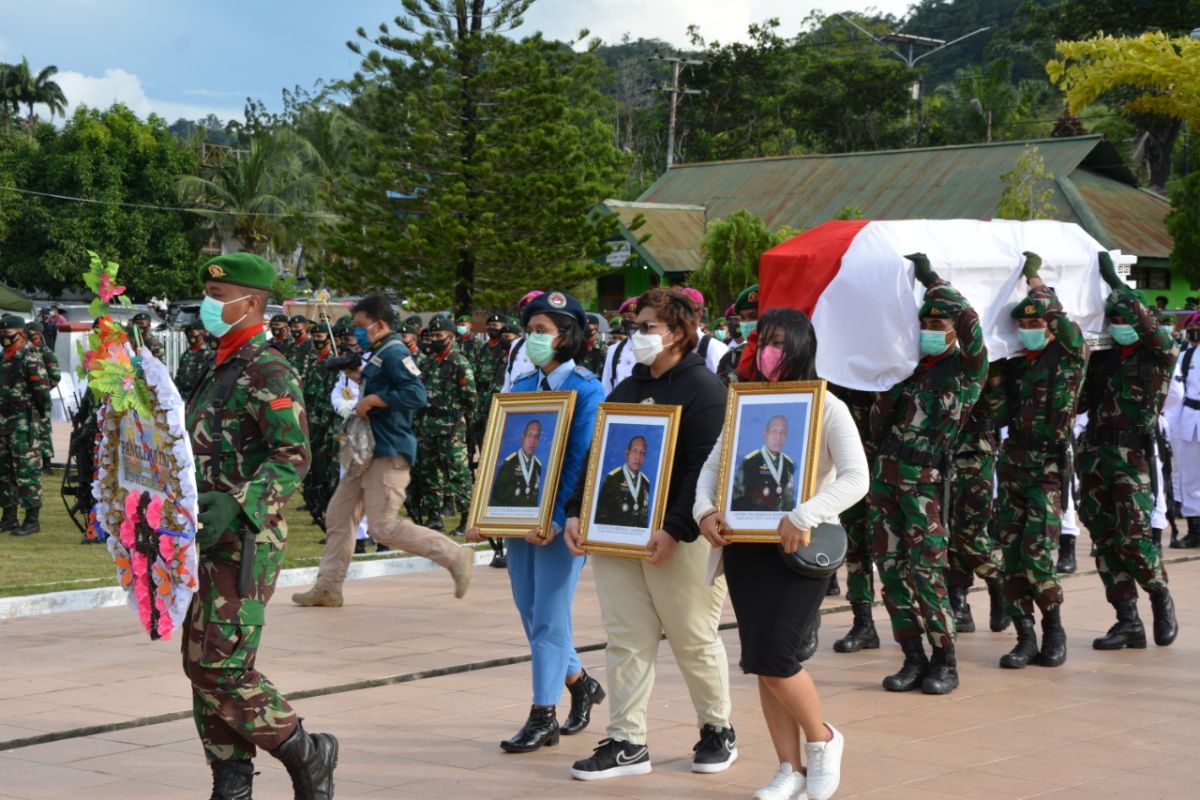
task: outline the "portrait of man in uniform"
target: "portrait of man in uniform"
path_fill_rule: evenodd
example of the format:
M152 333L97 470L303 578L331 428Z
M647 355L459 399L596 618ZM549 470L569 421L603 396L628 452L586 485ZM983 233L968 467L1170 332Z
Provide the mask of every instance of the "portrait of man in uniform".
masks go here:
M542 437L542 422L536 419L527 422L523 428L518 449L502 460L493 483L489 506L502 506L536 508L539 503L539 491L542 480L543 465L536 452Z
M795 508L795 467L793 459L783 451L787 440L789 425L787 418L782 415L770 416L763 432L761 446L744 455L737 469L731 502L731 511L768 511L787 512Z
M621 466L611 470L605 477L600 490L594 519L597 524L642 528L649 526L649 518L651 491L650 479L642 470L648 451L647 438L639 435L630 439L625 449L625 463Z

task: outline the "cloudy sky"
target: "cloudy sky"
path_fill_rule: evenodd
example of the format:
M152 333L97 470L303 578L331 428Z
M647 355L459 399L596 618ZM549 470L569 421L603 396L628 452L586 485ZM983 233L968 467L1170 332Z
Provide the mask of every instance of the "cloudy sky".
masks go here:
M277 109L282 87L309 86L317 79L346 77L354 71L358 59L344 47L359 25L370 31L402 10L397 0L39 0L35 2L0 0L0 61L11 62L26 56L35 70L52 63L60 69L58 80L70 102L105 107L118 99L143 116L153 111L171 121L181 117L195 119L212 112L223 118L240 117L245 97L253 95ZM527 15L523 31L541 30L547 37L569 40L583 27L606 41L618 41L623 34L684 44L687 25L698 24L705 38L725 41L744 37L748 24L774 16L781 18L785 34L796 30L811 10L835 11L876 9L902 16L911 0L653 0L538 0Z

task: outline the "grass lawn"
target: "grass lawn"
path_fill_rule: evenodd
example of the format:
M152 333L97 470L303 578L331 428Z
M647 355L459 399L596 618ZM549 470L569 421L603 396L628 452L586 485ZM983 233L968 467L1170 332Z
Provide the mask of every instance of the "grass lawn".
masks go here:
M66 513L60 494L62 472L57 470L53 475L44 476L45 500L41 515L41 532L29 537L16 537L0 533L0 597L102 587L116 585L115 568L106 547L102 545L80 545L81 535ZM316 566L324 549L318 542L324 537L322 531L313 524L309 513L295 510L303 502L297 492L285 513L289 528L289 538L284 568ZM357 559L403 557L403 553L386 553L378 555L357 556ZM446 518L447 530L453 530L457 523L457 518Z

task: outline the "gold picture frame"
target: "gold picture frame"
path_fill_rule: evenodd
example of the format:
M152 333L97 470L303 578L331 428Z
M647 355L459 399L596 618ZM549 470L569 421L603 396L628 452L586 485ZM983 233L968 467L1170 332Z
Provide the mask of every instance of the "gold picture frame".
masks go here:
M549 530L576 396L574 391L503 393L494 395L480 452L466 528L477 527L488 537L524 537L532 529ZM525 450L534 438L532 453L525 455ZM546 436L545 427L553 428ZM536 423L537 435L532 434Z
M725 538L734 542L776 543L780 541L777 531L779 520L797 505L796 491L801 502L811 497L814 492L822 440L826 382L818 380L775 383L740 383L729 386L718 474L716 505L726 523ZM796 427L803 432L798 442L795 436Z
M598 409L584 483L584 492L580 520L580 544L586 552L632 558L647 558L649 538L662 525L682 407L671 405L601 403Z

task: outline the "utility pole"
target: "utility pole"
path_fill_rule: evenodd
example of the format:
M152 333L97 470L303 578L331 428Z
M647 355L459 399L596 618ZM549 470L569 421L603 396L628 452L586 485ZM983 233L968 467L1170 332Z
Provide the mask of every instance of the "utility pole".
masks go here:
M671 86L657 86L658 90L670 95L667 160L666 165L669 170L674 162L674 148L678 99L682 96L703 94L700 90L689 89L679 85L680 74L682 65L701 65L706 63L702 60L692 60L673 56L667 57L657 54L649 60L666 62L673 64L673 81Z

